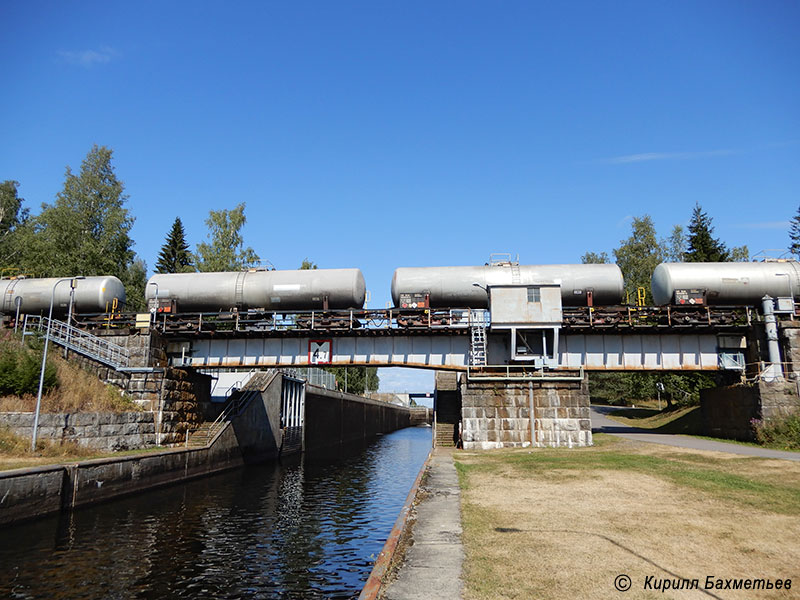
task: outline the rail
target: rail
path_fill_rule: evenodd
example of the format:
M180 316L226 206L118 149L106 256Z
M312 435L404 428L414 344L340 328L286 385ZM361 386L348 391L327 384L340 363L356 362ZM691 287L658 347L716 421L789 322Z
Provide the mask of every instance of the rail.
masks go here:
M151 328L165 335L266 336L277 334L298 336L318 332L329 334L366 335L380 335L400 332L413 334L417 332L449 334L456 333L468 334L470 328L490 324L489 310L464 308L418 309L387 308L381 309L322 310L287 312L251 310L210 313L162 313L155 315ZM621 305L594 307L563 307L561 328L565 331L597 332L620 331L679 331L705 329L739 331L751 326L758 318L758 312L747 306L664 306L638 307ZM97 316L79 317L78 324L87 329L105 327L106 323ZM120 314L114 323L115 327L136 327L135 314Z
M558 371L546 371L542 369L531 369L530 367L513 365L476 366L467 366L467 379L471 381L582 381L584 377L584 371L583 367L573 371L571 376Z
M127 349L58 320L36 315L26 315L23 327L23 336L46 333L49 325L49 339L55 343L118 370L129 368L130 357Z

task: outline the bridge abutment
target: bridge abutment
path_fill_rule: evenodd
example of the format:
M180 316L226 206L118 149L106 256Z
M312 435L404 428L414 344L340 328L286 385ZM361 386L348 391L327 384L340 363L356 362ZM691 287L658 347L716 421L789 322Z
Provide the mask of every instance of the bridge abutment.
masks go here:
M463 379L461 386L462 418L462 440L464 449L486 449L516 447L571 447L592 445L592 439L587 378L584 374L582 378L555 380L513 381L480 381Z

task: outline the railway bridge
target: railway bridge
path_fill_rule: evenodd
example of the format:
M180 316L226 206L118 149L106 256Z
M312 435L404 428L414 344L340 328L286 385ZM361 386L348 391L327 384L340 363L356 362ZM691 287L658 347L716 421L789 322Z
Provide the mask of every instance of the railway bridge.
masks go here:
M718 373L721 385L754 381L751 413L787 412L798 393L793 381L800 368L800 343L794 309L774 311L771 299L761 311L746 306L724 307L695 306L636 307L630 306L562 307L557 287L539 286L539 302L530 302L526 286L499 286L491 291L489 309L451 308L363 309L283 312L250 310L204 313L153 312L139 315L119 315L111 322L78 317L82 329L149 336L147 368L157 365L190 370L293 368L316 366L394 366L437 369L437 423L453 441L467 448L591 445L588 379L596 371L705 371Z

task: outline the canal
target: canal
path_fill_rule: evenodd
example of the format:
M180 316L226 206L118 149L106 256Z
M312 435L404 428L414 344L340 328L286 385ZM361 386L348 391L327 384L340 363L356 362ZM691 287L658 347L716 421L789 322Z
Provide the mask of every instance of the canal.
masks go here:
M431 446L431 429L420 427L400 430L380 437L367 446L338 456L297 458L292 461L253 466L12 527L0 529L0 598L94 599L99 598L357 598Z

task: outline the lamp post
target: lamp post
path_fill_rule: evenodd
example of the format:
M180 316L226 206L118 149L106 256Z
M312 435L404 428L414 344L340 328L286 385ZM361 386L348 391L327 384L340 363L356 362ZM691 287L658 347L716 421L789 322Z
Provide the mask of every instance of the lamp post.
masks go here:
M83 276L64 278L57 280L53 286L51 293L51 299L43 353L38 392L35 412L32 439L31 451L35 453L37 437L42 395L47 353L49 340L55 291L60 282L86 278Z

